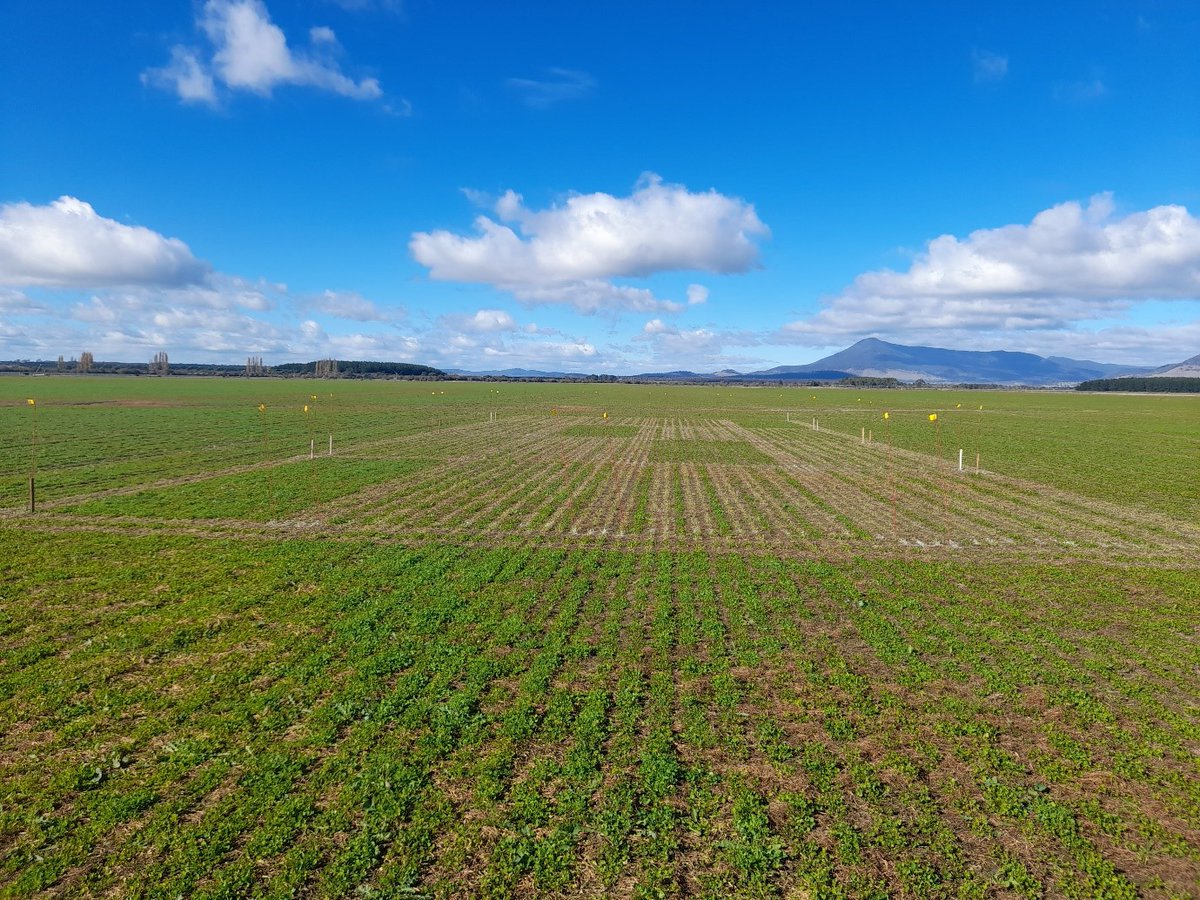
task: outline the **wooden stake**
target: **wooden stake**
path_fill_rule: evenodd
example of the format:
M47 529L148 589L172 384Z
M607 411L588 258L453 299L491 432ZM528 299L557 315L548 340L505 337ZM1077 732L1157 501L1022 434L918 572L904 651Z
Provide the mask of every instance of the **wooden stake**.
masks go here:
M37 469L37 407L35 398L27 399L31 412L31 449L29 479L29 510L31 514L36 511L35 484Z
M315 458L315 439L310 439L310 460Z
M944 503L943 532L943 538L947 538L949 523L949 489L948 480L944 475L944 470L942 470L942 490ZM941 420L939 419L934 422L935 426L936 444L936 456L939 462L938 468L940 469L941 451L941 438L940 434L941 424Z
M273 498L273 492L270 459L270 449L265 404L260 404L259 408L263 442L263 459L265 470L265 479L267 492L268 508L271 515L275 516L275 506Z
M331 433L328 440L328 455L331 456L333 455L333 439Z
M894 457L894 449L890 432L890 417L885 422L885 431L888 450L888 468L892 521L892 534L894 541L897 537L898 526L897 517L897 500L895 480Z

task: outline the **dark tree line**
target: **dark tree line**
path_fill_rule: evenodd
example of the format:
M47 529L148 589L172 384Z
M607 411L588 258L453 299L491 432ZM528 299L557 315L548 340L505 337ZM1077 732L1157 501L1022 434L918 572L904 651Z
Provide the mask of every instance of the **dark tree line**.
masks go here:
M318 377L379 377L388 376L411 377L444 377L445 373L432 367L415 364L392 362L331 360L331 359L305 363L287 363L271 367L272 374L281 375L314 375Z
M1196 393L1200 393L1200 378L1178 377L1126 377L1111 379L1099 379L1083 382L1076 386L1077 391L1115 392Z

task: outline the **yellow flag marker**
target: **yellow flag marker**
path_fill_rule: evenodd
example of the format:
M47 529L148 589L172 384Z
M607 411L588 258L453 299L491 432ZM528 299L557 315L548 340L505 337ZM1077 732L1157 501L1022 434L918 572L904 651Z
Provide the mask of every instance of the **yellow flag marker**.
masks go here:
M886 420L890 419L890 413L885 411L883 414L883 418Z
M977 408L981 411L983 409L983 405L981 405Z
M317 398L318 400L317 395L310 395L310 399L314 402Z
M258 407L258 411L261 413L266 411L266 407L265 404L260 403Z
M929 421L933 422L937 421L937 415L938 414L934 413L929 415Z
M306 405L304 405L303 410L306 414L307 413L309 412L309 407L306 403Z
M36 404L35 399L31 398L29 398L26 403L30 406L35 406Z
M960 409L961 407L961 403L957 403L959 404L956 404L956 409Z
M608 413L606 412L603 413L603 418L606 419L608 418Z

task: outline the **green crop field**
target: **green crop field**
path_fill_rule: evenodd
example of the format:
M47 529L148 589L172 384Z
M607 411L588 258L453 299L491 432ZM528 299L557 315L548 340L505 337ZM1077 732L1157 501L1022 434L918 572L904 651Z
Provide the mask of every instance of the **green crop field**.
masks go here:
M42 377L0 381L0 896L308 897L1185 898L1200 892L1200 397L1006 392L428 382ZM28 511L28 479L35 472L37 511Z

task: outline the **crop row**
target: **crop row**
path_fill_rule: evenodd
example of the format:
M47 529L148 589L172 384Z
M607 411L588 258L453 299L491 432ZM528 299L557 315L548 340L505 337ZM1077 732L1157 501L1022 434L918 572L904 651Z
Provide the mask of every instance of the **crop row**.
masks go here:
M591 537L631 545L762 547L801 553L832 544L896 547L939 546L1082 553L1171 554L1200 540L1192 525L988 473L961 472L933 458L802 427L748 429L727 420L701 420L690 425L692 438L663 438L666 426L657 419L616 420L581 431L568 417L528 417L449 426L433 435L403 435L342 447L334 455L177 478L167 483L50 502L49 527L125 521L139 526L165 520L222 523L277 520L321 524L342 533L517 542Z
M1193 749L1200 733L1194 706L1198 584L1190 570L1144 570L1132 610L1124 570L1099 566L977 566L870 560L843 564L709 553L424 549L302 542L248 545L154 537L5 534L20 563L3 569L0 633L0 882L9 896L46 890L150 896L307 895L522 895L691 892L702 896L985 896L1004 889L1022 896L1133 896L1135 889L1185 897L1200 883L1200 809Z

